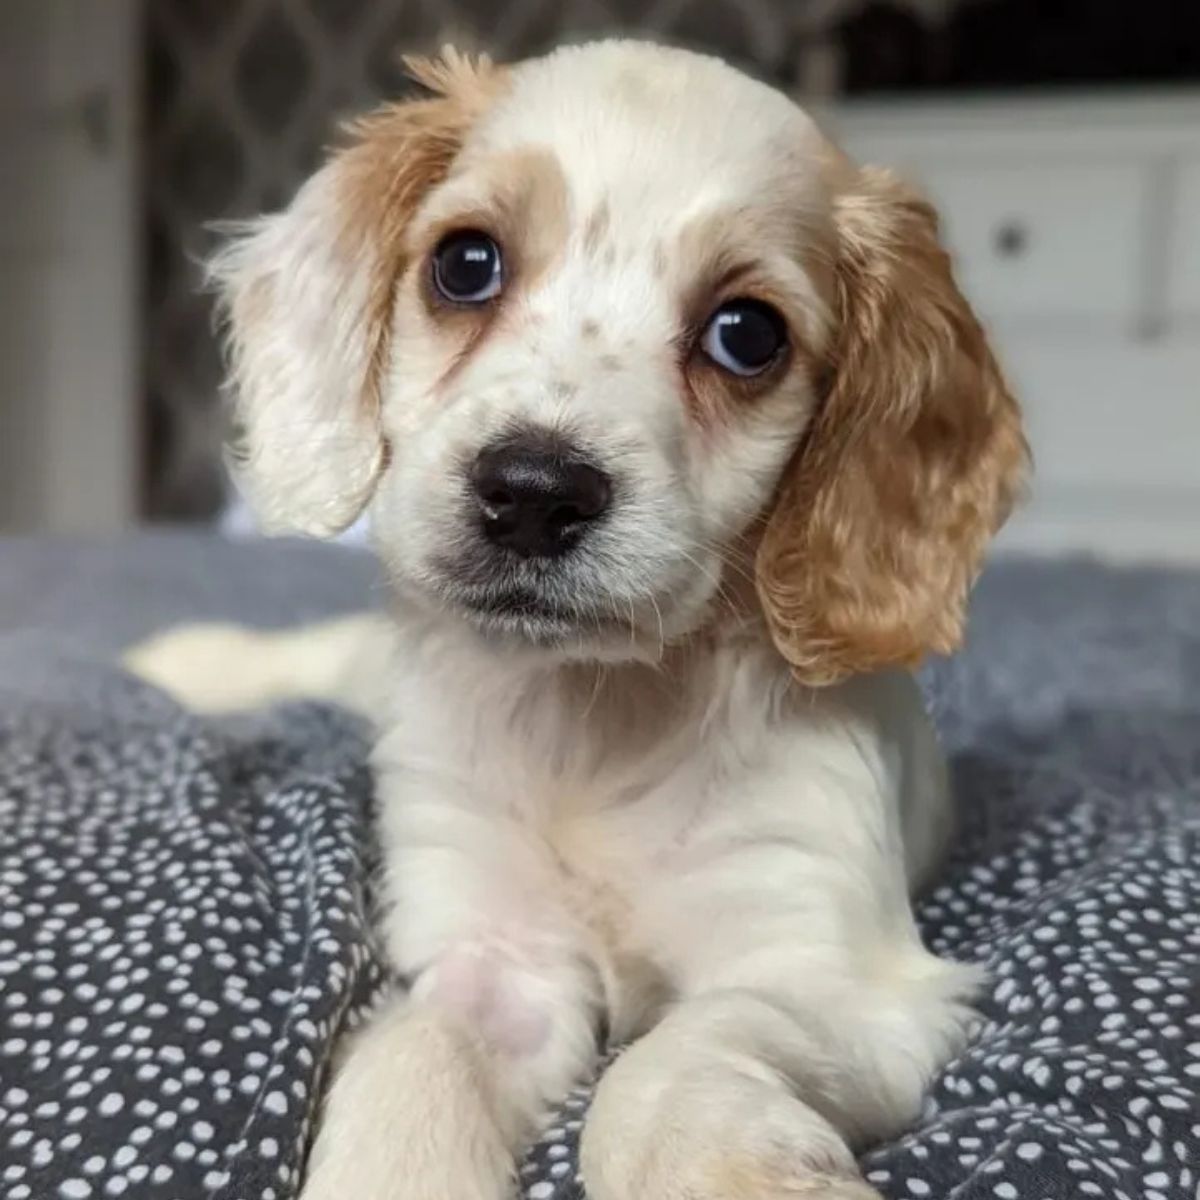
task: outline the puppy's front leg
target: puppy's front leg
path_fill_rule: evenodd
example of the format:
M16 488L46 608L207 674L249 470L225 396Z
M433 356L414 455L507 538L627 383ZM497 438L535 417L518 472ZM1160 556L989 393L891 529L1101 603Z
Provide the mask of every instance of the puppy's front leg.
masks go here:
M328 1093L302 1196L306 1200L503 1200L514 1193L515 1155L524 1147L546 1108L592 1067L596 1053L594 1018L597 999L591 972L571 953L558 956L524 927L453 939L419 976L409 994L392 999L354 1039Z
M489 1052L476 1035L435 1007L396 997L375 1015L355 1039L327 1097L318 1136L309 1161L303 1200L497 1200L508 1195L512 1160Z
M865 1200L877 1196L859 1174L853 1150L901 1129L915 1117L930 1077L960 1046L969 1014L963 999L974 977L970 972L927 955L904 920L879 925L886 938L862 948L837 945L835 924L821 926L818 912L773 913L763 905L765 888L743 909L730 897L725 931L720 916L707 925L706 945L680 969L687 986L676 1008L616 1062L602 1080L583 1135L582 1172L590 1200ZM740 871L742 890L755 893L755 878Z
M788 1076L797 1070L831 1071L830 1052L769 998L748 990L716 993L684 1003L615 1063L603 1079L583 1133L582 1160L584 1180L590 1200L782 1200L804 1197L814 1200L877 1200L877 1193L863 1182L844 1136L829 1118L802 1097Z

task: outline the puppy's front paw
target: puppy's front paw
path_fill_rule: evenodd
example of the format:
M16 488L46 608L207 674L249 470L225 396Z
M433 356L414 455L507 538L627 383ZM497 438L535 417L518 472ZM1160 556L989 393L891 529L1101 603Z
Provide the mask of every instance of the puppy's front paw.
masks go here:
M647 1058L639 1065L631 1058L618 1061L601 1085L584 1131L581 1152L584 1185L590 1200L880 1200L879 1194L863 1180L851 1151L837 1131L813 1109L764 1080L743 1073L719 1071L692 1072L664 1089L653 1087L657 1064Z
M818 1176L781 1183L782 1189L761 1194L771 1200L882 1200L879 1193L859 1178ZM747 1193L758 1199L759 1193Z
M739 1155L726 1156L718 1153L709 1158L698 1160L694 1170L682 1169L677 1178L678 1191L672 1190L670 1184L661 1184L651 1191L629 1193L626 1200L667 1200L783 1200L881 1200L880 1195L856 1174L830 1173L772 1157L764 1160L747 1159Z
M321 1177L312 1179L302 1190L300 1200L513 1200L516 1194L512 1188L489 1192L480 1190L480 1180L471 1181L458 1177L435 1180L426 1179L419 1185L398 1171L386 1181L352 1172L344 1178Z
M380 1010L351 1044L344 1063L327 1096L324 1113L310 1157L301 1200L511 1200L516 1169L504 1135L492 1115L490 1090L472 1043L435 1013L412 1011L404 997Z
M393 1145L345 1147L322 1146L319 1139L299 1200L511 1200L515 1195L511 1165L503 1154L487 1154L482 1162L471 1154L479 1148L466 1146L467 1153L453 1153L447 1145L429 1146L424 1152L400 1151Z
M879 1193L863 1180L848 1153L832 1163L823 1153L812 1154L803 1142L760 1142L753 1137L739 1137L737 1131L710 1131L711 1137L699 1138L681 1128L668 1125L659 1129L657 1138L627 1145L605 1146L602 1139L585 1137L583 1164L584 1185L591 1200L880 1200Z

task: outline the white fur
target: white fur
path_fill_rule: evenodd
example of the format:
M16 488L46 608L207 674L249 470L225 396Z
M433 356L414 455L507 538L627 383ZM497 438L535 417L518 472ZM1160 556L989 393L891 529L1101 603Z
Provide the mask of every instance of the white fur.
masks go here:
M412 279L401 280L381 420L394 456L370 499L376 541L396 586L396 622L387 633L376 619L283 635L185 631L137 652L135 667L200 706L228 708L303 690L346 696L379 720L377 771L387 904L381 927L394 968L413 982L358 1037L329 1095L304 1200L498 1200L512 1193L515 1155L557 1098L596 1067L603 1025L614 1043L634 1043L602 1081L583 1141L583 1171L591 1200L778 1200L783 1197L867 1198L852 1151L911 1122L930 1078L962 1044L975 972L929 955L913 923L908 897L934 870L951 824L942 762L912 679L888 673L817 691L798 687L757 619L711 620L730 578L726 549L768 501L807 421L810 397L766 398L721 437L697 429L682 410L666 349L685 263L656 274L649 249L700 213L754 211L770 254L776 212L819 224L825 206L816 131L789 101L710 59L618 42L562 52L514 70L512 87L471 133L449 179L426 198L417 226L471 201L481 163L500 150L534 144L556 154L569 185L572 238L560 263L523 301L526 317L470 358L449 396L434 392L446 363L416 314ZM458 465L515 417L571 430L623 482L623 506L563 587L606 596L613 621L551 643L485 628L459 610L437 563L461 521ZM348 479L297 442L251 458L269 513L335 526L365 497L372 434L361 429ZM272 355L281 379L261 433L286 440L287 404L313 421L332 378L334 348L306 343L294 375L279 357L298 331L281 325ZM277 253L283 271L329 293L322 255L295 261L318 224L317 184L240 248L241 262ZM813 346L827 337L828 314L816 283L780 249L774 269L802 306ZM611 206L609 261L587 256L577 228L602 200ZM321 343L300 294L291 320ZM353 683L336 663L353 657L373 680ZM601 353L620 354L617 374L596 369ZM335 349L357 387L355 351ZM588 317L603 331L594 345L579 334Z
M363 273L341 273L329 237L329 208L336 203L334 176L327 166L305 183L284 215L248 224L210 263L211 278L227 287L232 382L238 394L235 437L229 462L266 533L298 532L323 537L342 531L361 511L381 470L384 454L377 425L364 401L371 350L365 339L367 288ZM275 317L269 322L252 321L251 312L269 305ZM243 331L254 324L257 336L243 340Z

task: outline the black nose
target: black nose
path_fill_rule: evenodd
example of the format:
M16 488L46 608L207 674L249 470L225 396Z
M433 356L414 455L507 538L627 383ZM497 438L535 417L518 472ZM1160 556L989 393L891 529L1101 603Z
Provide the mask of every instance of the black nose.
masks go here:
M611 481L605 473L585 461L566 444L550 437L520 436L486 448L478 455L471 472L471 480L481 512L483 530L488 540L523 557L553 557L567 552L608 508L611 496Z

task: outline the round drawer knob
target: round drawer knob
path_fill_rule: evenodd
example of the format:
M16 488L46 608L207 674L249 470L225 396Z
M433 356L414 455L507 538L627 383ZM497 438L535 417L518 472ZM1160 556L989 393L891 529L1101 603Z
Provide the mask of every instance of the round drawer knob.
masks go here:
M993 236L993 246L999 256L1007 258L1017 258L1024 254L1028 248L1030 237L1027 227L1016 219L1003 222L997 228Z

